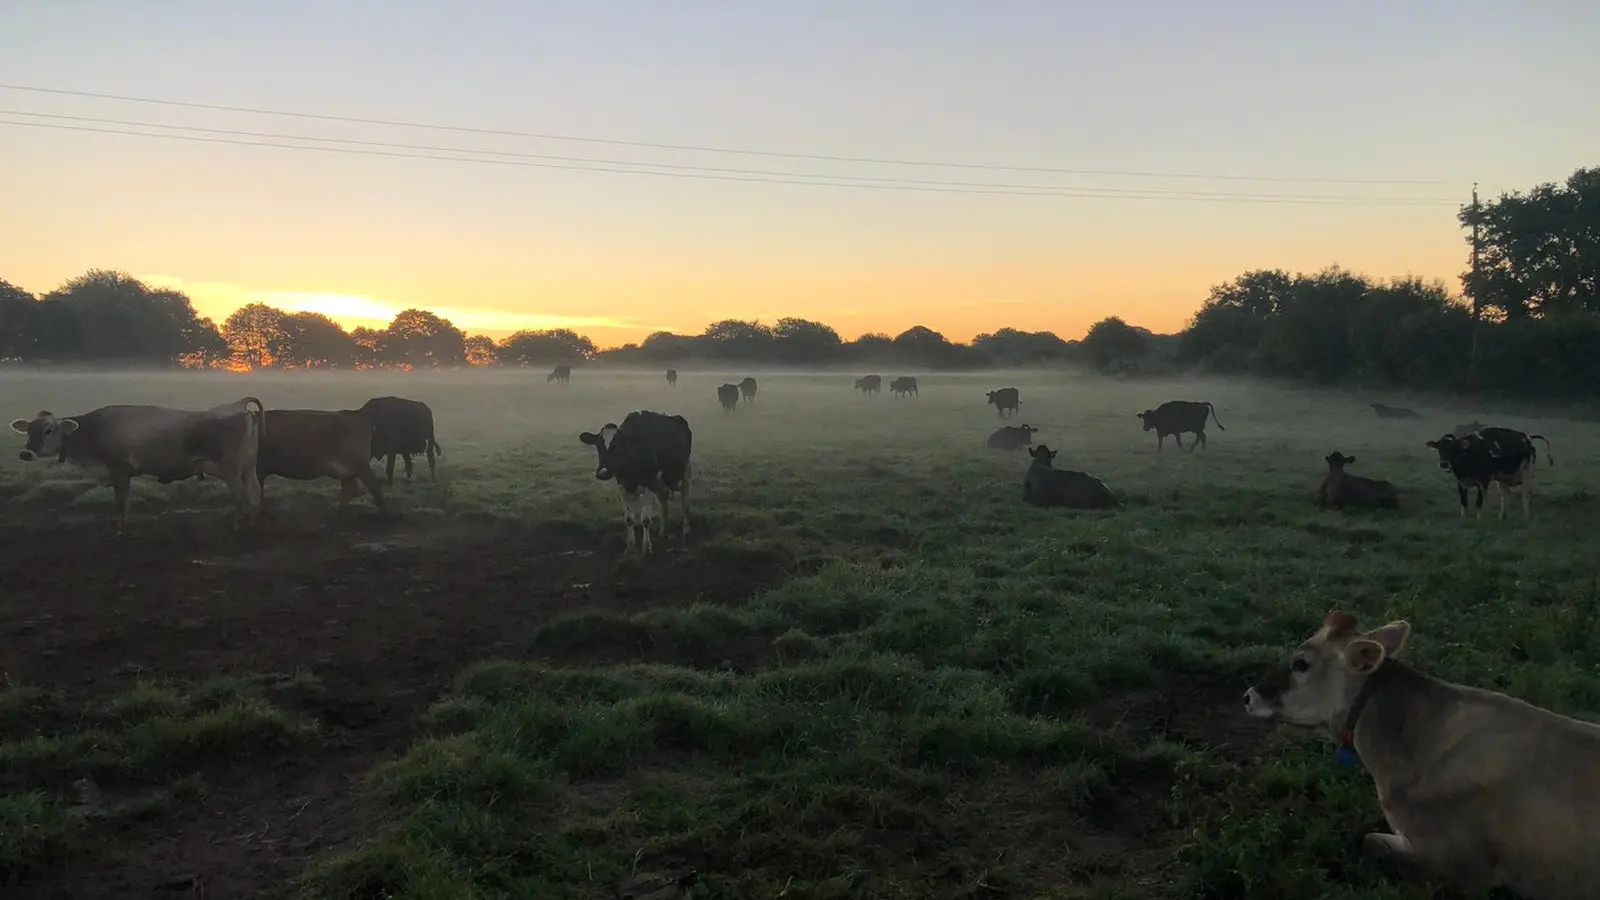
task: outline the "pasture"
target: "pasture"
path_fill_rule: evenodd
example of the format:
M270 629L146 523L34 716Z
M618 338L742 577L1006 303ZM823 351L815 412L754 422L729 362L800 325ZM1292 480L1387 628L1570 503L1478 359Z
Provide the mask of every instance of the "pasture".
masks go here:
M850 388L858 373L761 374L759 398L724 415L714 388L750 373L684 371L673 390L660 373L575 372L568 387L538 372L107 376L0 373L6 418L138 402L203 407L254 393L269 407L354 408L373 395L398 394L431 404L443 450L437 482L396 480L396 520L378 519L365 497L335 520L336 482L267 482L280 521L232 536L218 482L137 483L126 540L113 542L110 491L49 462L18 463L16 434L0 457L0 877L10 897L601 898L669 898L674 880L697 869L697 898L1425 898L1435 893L1359 859L1357 838L1383 822L1366 774L1337 766L1321 737L1248 719L1241 694L1337 606L1375 623L1405 617L1416 629L1404 655L1423 670L1568 712L1600 712L1594 425L1500 416L1423 397L1365 398L1246 384L1109 380L1066 373L918 374L919 398L865 397ZM653 558L624 558L620 499L576 436L641 408L686 415L694 431L694 522L687 549L678 549L676 503ZM1532 524L1491 494L1482 520L1458 519L1454 485L1424 442L1472 416L1549 436L1557 465L1540 456ZM983 449L994 428L1027 422L1059 456L1055 464L1103 477L1124 505L1111 513L1028 508L1019 498L1028 456ZM1398 484L1399 511L1322 511L1309 503L1332 449L1358 458L1351 471ZM1209 425L1207 451L1160 453L1134 414L1170 398L1212 400L1225 431ZM984 393L1019 386L1021 414L1001 421ZM1372 398L1417 408L1421 421L1378 420Z

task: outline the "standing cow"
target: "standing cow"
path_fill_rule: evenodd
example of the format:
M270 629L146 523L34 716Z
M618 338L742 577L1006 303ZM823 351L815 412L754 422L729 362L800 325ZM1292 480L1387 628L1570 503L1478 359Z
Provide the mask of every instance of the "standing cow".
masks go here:
M557 365L547 377L547 383L554 381L563 384L570 384L571 372L571 365L564 364Z
M597 432L585 432L579 435L580 442L595 447L597 454L596 480L616 480L623 497L627 552L635 548L635 526L643 533L637 543L641 556L652 552L649 521L654 511L660 510L658 533L664 537L670 494L677 489L682 502L681 537L686 544L689 530L690 506L692 432L685 417L644 410L629 413L620 426L608 423Z
M986 397L987 401L996 407L998 416L1004 417L1008 410L1013 413L1018 412L1021 403L1018 389L1013 386L987 392Z
M374 416L366 410L275 409L266 413L256 470L262 483L270 476L306 481L324 477L334 478L342 482L338 510L343 513L350 500L359 495L364 485L380 513L388 512L381 483L371 468L373 440L376 427Z
M857 379L854 387L865 395L873 395L880 392L882 381L881 376L877 375L868 375Z
M393 487L396 455L403 457L405 478L409 482L413 477L412 454L425 454L430 472L430 480L436 481L436 455L442 455L442 449L436 441L433 415L429 406L422 402L399 397L388 396L369 399L360 409L373 417L375 428L372 443L372 459L386 458L386 484Z
M911 376L903 376L893 380L890 384L890 389L895 399L903 395L918 396L918 387L916 378Z
M669 388L675 388L678 380L678 372L674 369L668 369L666 372L666 380Z
M746 376L738 385L743 400L747 402L753 402L756 398L758 387L756 378Z
M1193 433L1197 436L1188 449L1191 453L1197 446L1203 449L1206 444L1205 426L1208 412L1220 431L1225 429L1216 416L1214 407L1210 402L1173 400L1162 404L1154 410L1149 410L1136 414L1143 422L1143 431L1156 430L1158 435L1158 452L1163 449L1165 436L1172 435L1180 449L1184 449L1181 440L1181 433Z
M1451 471L1457 482L1460 516L1466 517L1468 487L1476 490L1476 511L1480 516L1485 493L1493 485L1499 485L1499 520L1505 517L1505 493L1512 487L1520 488L1522 495L1525 520L1530 519L1535 465L1537 454L1532 440L1545 441L1548 465L1555 464L1548 440L1544 435L1529 435L1516 429L1487 426L1461 437L1447 433L1437 440L1426 442L1426 446L1437 451L1439 468Z
M739 402L739 385L725 383L717 388L718 399L726 413L732 413Z
M116 510L116 538L126 534L126 510L133 476L151 475L164 484L208 473L222 480L236 502L235 527L261 511L261 488L256 471L257 455L267 426L260 399L247 397L202 411L149 405L115 405L102 407L80 415L58 418L48 411L40 411L32 420L17 418L10 423L12 430L28 437L19 457L24 463L50 455L112 485Z

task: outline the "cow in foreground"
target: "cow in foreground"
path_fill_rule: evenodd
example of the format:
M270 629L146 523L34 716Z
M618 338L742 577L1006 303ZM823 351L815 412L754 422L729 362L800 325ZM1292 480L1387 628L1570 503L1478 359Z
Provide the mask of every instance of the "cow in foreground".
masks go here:
M1038 429L1026 424L1018 426L1003 426L991 434L987 440L986 445L988 449L1012 451L1032 445L1032 436L1037 433Z
M1220 431L1225 429L1216 416L1213 404L1207 401L1171 400L1154 409L1135 414L1143 421L1143 431L1156 430L1158 435L1158 452L1162 450L1166 435L1172 435L1179 448L1184 449L1181 440L1181 433L1193 433L1197 436L1188 449L1191 453L1197 446L1203 449L1206 444L1205 426L1208 412Z
M996 407L998 416L1004 417L1008 412L1019 412L1020 400L1018 388L1009 387L987 392L986 396L987 402L992 404Z
M338 512L345 512L350 500L359 496L364 485L380 513L388 514L383 487L371 467L377 422L367 409L346 410L275 409L267 412L257 460L257 472L263 485L269 476L305 481L329 476L341 482Z
M854 387L865 395L873 395L879 393L881 389L882 381L881 376L877 375L868 375L856 379Z
M564 364L557 365L547 377L547 383L554 381L564 384L570 384L571 372L571 365Z
M1366 833L1362 848L1373 856L1410 864L1424 873L1449 877L1470 890L1510 889L1531 900L1575 900L1600 896L1600 726L1564 716L1496 692L1451 683L1425 674L1398 659L1412 628L1407 621L1394 621L1370 631L1360 631L1356 617L1335 610L1317 632L1295 649L1289 663L1245 692L1245 706L1250 715L1325 730L1345 754L1354 754L1372 778L1390 833Z
M236 504L235 529L246 518L260 513L261 490L256 471L257 454L265 429L262 401L252 396L205 410L194 410L148 405L115 405L102 407L81 415L58 418L48 411L40 411L32 420L17 418L10 423L12 430L28 437L19 457L24 463L51 455L112 486L116 511L116 537L126 534L126 513L132 478L141 474L155 477L163 484L205 474L216 476L225 483Z
M718 399L726 413L731 413L736 407L739 401L739 389L737 385L725 383L717 388Z
M1379 418L1392 419L1420 419L1421 415L1414 410L1402 407L1395 407L1380 403L1371 403L1371 407Z
M666 372L666 379L667 383L670 388L675 388L678 380L678 372L674 369L668 369Z
M753 402L757 394L757 382L755 378L751 377L745 377L738 385L742 398L747 402Z
M916 378L911 376L903 376L893 380L890 384L891 393L897 400L901 395L918 396L918 387Z
M1468 488L1476 489L1475 509L1480 516L1485 494L1491 485L1498 485L1500 502L1498 519L1504 519L1506 492L1513 487L1520 488L1525 520L1530 519L1535 465L1538 454L1532 440L1545 441L1548 465L1555 465L1547 437L1540 435L1529 435L1516 429L1488 426L1460 437L1448 432L1439 439L1426 442L1426 446L1436 450L1440 468L1450 471L1456 479L1461 517L1466 517Z
M1340 509L1349 507L1398 509L1398 491L1391 482L1352 475L1345 471L1345 467L1355 462L1357 458L1344 455L1336 450L1324 458L1329 470L1317 492L1314 503L1319 506Z
M641 556L653 552L649 523L653 513L659 513L658 533L664 537L671 491L678 490L682 502L681 537L686 545L689 531L690 508L692 431L684 417L645 410L629 413L620 426L609 422L596 433L587 431L579 435L580 442L594 447L597 453L596 480L615 480L622 494L627 552L636 546L635 525L642 535L637 542Z
M373 417L372 459L386 458L386 484L393 486L396 454L403 458L405 479L409 482L413 477L412 454L425 454L431 479L436 481L436 455L442 455L442 449L436 441L432 410L426 403L399 397L388 396L369 399L360 409Z
M1041 444L1028 450L1032 460L1023 481L1023 500L1031 505L1048 507L1053 506L1088 509L1107 509L1116 507L1116 500L1104 482L1080 471L1054 469L1053 462L1059 451L1050 449L1047 445Z

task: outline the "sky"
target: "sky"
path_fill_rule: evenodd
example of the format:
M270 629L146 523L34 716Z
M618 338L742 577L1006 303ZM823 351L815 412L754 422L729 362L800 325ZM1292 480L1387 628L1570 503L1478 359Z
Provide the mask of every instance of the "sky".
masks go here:
M569 326L610 347L665 329L690 334L721 318L817 318L849 337L924 324L958 341L1005 326L1076 336L1111 314L1162 333L1180 329L1214 286L1255 267L1313 271L1332 264L1379 277L1416 275L1457 286L1467 249L1454 215L1477 181L1486 197L1566 178L1578 166L1600 164L1600 116L1584 114L1600 91L1600 3L1535 1L1129 2L900 0L477 0L278 0L5 0L0 8L0 220L0 277L41 294L89 268L117 269L188 293L201 313L219 320L247 301L324 312L347 326L380 324L404 307L430 308L472 333ZM13 89L19 87L275 111L277 115ZM308 114L456 128L335 121Z

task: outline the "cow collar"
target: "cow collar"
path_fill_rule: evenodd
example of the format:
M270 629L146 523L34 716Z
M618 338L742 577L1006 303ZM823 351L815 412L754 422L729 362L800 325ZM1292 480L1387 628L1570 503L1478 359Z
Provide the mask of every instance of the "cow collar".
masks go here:
M1398 667L1385 658L1365 681L1358 693L1337 735L1338 745L1335 758L1339 765L1346 767L1352 767L1359 762L1359 755L1354 746L1354 732L1360 717L1365 707L1385 681L1389 680Z

